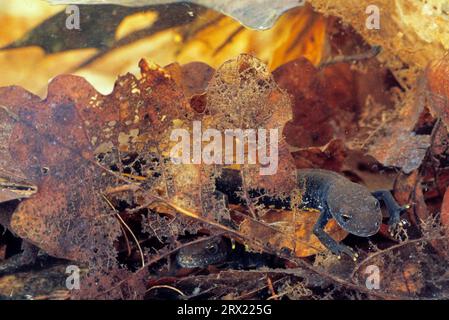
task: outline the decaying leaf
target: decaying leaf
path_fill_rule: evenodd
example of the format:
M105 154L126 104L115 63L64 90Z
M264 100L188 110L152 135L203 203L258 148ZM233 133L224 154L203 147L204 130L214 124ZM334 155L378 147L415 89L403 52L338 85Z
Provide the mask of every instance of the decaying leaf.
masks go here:
M286 63L277 69L273 73L277 83L292 96L293 112L293 118L291 122L286 125L285 133L287 137L287 142L294 147L304 147L325 145L334 136L334 130L330 122L334 109L327 105L323 93L326 89L326 85L321 77L319 77L319 70L313 66L311 62L304 58Z
M386 283L388 290L394 291L398 291L402 293L411 295L414 294L418 294L424 288L425 284L424 280L421 275L421 271L419 265L412 262L409 262L402 266L401 277L398 277L391 282L387 284Z
M387 292L404 294L410 297L417 296L425 289L425 268L415 261L403 260L405 254L401 252L394 253L396 254L391 253L378 256L374 254L369 264L365 263L360 267L358 269L358 281L361 283L367 283L367 275L371 274L377 267L381 274L388 275L390 281L379 281L380 290ZM413 256L417 252L412 248L405 248L404 251L409 253L409 256ZM395 260L402 261L400 267L393 268L391 265Z
M295 164L297 168L319 168L336 171L340 171L347 154L346 148L342 140L334 139L329 142L329 143L322 147L316 147L304 148L292 151L292 155L295 160Z
M40 270L35 270L8 275L4 276L0 278L0 299L3 300L9 299L22 300L66 300L70 298L70 293L66 286L66 275L65 273L67 265L62 263L57 264L53 263L53 265L50 265Z
M214 200L215 180L219 173L219 167L202 164L177 165L168 158L175 142L170 140L171 130L182 128L192 131L191 122L195 117L202 120L204 128L234 129L263 128L277 130L281 136L284 123L290 119L290 104L287 95L278 88L271 75L260 61L248 55L242 55L219 68L212 77L205 92L207 99L207 113L195 116L185 96L202 91L211 71L201 65L182 66L181 72L174 66L165 70L141 61L142 78L138 79L130 74L120 77L112 93L106 96L100 94L82 78L71 76L58 76L49 85L47 98L43 100L17 87L0 88L0 99L3 123L11 129L5 137L7 142L2 163L3 169L16 168L21 175L38 187L37 193L20 204L12 217L10 227L16 234L54 256L101 265L113 263L115 255L114 241L120 234L114 203L125 200L129 207L151 204L156 196L204 218L219 222L230 215L225 207ZM244 165L242 171L248 188L256 188L287 195L294 183L294 166L286 144L280 141L279 168L274 175L260 176L261 163ZM182 70L203 70L197 81L183 82ZM184 88L175 83L184 83Z
M304 257L316 254L326 249L313 233L313 228L318 219L320 213L317 211L276 211L272 210L262 217L262 223L248 219L243 222L240 227L240 231L244 234L248 234L263 243L267 243L273 248L280 251L284 248L291 250L297 257ZM340 241L347 236L347 232L340 228L333 219L325 226L325 231L331 235L336 241Z
M42 100L17 87L8 87L0 89L1 116L12 129L6 142L11 156L3 165L7 168L18 168L25 177L40 188L37 194L21 203L15 212L11 221L11 229L22 238L33 243L52 255L79 261L86 261L100 266L112 263L115 258L114 240L120 234L119 223L110 205L105 199L107 188L121 184L131 184L140 178L151 182L154 174L161 175L155 168L160 159L155 149L162 144L162 137L167 136L173 120L184 117L187 106L181 91L163 70L150 68L142 61L142 77L138 79L130 74L120 77L117 82L113 93L107 96L101 95L83 79L75 76L59 76L49 84L47 99Z
M172 77L176 82L183 90L185 96L189 99L196 95L200 95L205 92L209 82L214 74L215 70L207 64L199 62L194 62L182 65L175 63L165 66L164 69L168 71Z
M445 192L441 209L441 222L444 226L449 227L449 190L448 188Z
M17 86L0 88L0 223L9 230L0 239L0 259L3 266L20 259L18 243L8 243L15 235L39 247L48 254L87 264L90 272L82 277L82 289L71 293L73 299L139 299L168 296L178 299L201 298L343 298L447 296L447 243L449 167L447 58L439 59L447 44L444 1L376 1L382 12L381 29L366 29L367 1L309 0L324 16L308 5L288 12L273 25L281 13L305 1L243 1L113 0L101 7L101 14L95 19L96 1L80 6L83 32L54 29L64 23L65 13L61 11L9 47L40 44L47 52L34 47L2 51L2 60L14 62L3 68L3 83L17 83L40 94L46 90L48 75L52 77L44 100ZM303 210L294 170L298 168L321 168L341 172L372 190L392 190L398 205L409 204L408 217L413 226L400 228L401 235L390 236L385 223L376 237L348 237L345 242L360 254L361 263L339 260L334 254L318 254L326 249L312 233L320 212ZM174 130L180 129L194 148L211 151L211 138L195 136L195 125L200 122L202 131L215 128L222 138L234 135L225 130L277 129L279 141L275 151L266 138L266 152L278 154L274 174L261 175L261 170L270 167L259 153L254 164L207 163L191 159L181 165L173 158ZM204 241L220 238L224 259L199 271L179 266L179 251L214 249ZM101 85L130 69L137 73L136 60L146 55L166 68L141 60L141 77L128 74L119 77L111 94L103 95L97 91L105 87L76 76L52 76L63 69L98 78ZM365 267L373 264L381 269L381 290L367 290ZM23 272L0 278L0 291L23 290ZM348 235L332 219L325 230L338 242ZM28 81L29 68L36 65L47 72ZM233 140L232 149L237 150L250 132ZM236 187L227 180L231 170L240 182ZM53 3L87 3L83 0L49 0ZM31 51L39 52L39 58L22 59ZM46 54L90 46L94 49ZM252 151L244 144L243 153L246 161ZM418 76L429 60L433 60L422 77ZM48 290L43 297L59 298ZM65 61L64 66L55 66L55 61ZM245 26L271 31L248 30ZM219 149L224 153L223 139ZM208 156L216 156L216 148Z
M87 274L82 274L80 290L72 290L70 298L76 300L91 300L95 299L110 300L142 300L146 292L146 280L148 277L148 273L142 270L137 273L133 273L125 269L119 268L115 268L106 272L94 272Z
M449 56L446 55L444 58L432 61L428 66L425 72L425 92L429 110L434 118L441 118L447 128L449 124L449 85L448 81L449 69L449 61L448 63Z
M160 293L170 294L178 298L182 293L186 296L192 296L204 299L209 299L214 297L225 300L248 299L254 295L256 295L261 288L261 279L265 278L261 273L241 270L229 270L214 274L190 276L179 279L174 278L162 279L159 282L157 278L150 279L150 288L148 293L150 297L157 297ZM178 288L175 290L169 288L171 288ZM160 286L161 283L165 285Z
M415 82L429 61L442 58L449 46L447 12L445 8L446 2L438 0L433 1L409 0L378 0L374 2L370 0L357 1L353 0L310 0L309 2L316 10L325 14L339 17L357 31L370 45L381 45L384 50L379 59L387 64L388 68L393 72L403 88L411 88L415 86ZM366 28L367 17L379 10L380 18L380 29Z
M277 130L279 139L279 153L276 171L269 175L261 175L260 171L262 167L261 162L249 163L248 154L244 151L244 163L239 163L241 172L245 177L245 184L248 189L263 189L269 192L285 195L289 193L294 182L293 176L294 166L286 144L282 140L282 130L285 123L289 118L291 110L290 102L286 94L277 86L267 68L260 60L248 55L242 55L225 63L212 75L213 70L205 65L197 63L183 66L171 65L167 67L168 71L177 83L182 83L183 91L187 97L203 92L204 110L197 114L192 113L192 120L201 120L201 130L213 129L221 135L219 146L221 153L220 158L211 165L206 163L176 165L169 162L164 165L167 176L171 177L164 188L160 188L163 195L169 201L197 216L220 222L224 219L230 219L228 210L221 200L215 198L215 179L221 175L221 170L225 165L225 156L226 130L243 130L243 139L240 143L246 144L245 130L264 128L268 130ZM193 135L192 123L188 121L175 121L173 128L183 128ZM139 196L142 203L152 203L151 199L146 190ZM201 141L202 153L208 147L211 139ZM187 69L196 76L184 79ZM234 161L241 160L234 154ZM237 140L231 140L233 144L241 138L237 137ZM191 110L196 110L194 104ZM267 145L268 150L273 146Z
M0 145L0 203L17 199L27 198L35 193L38 188L29 182L21 171L17 166L10 166L14 162L9 152L9 146L2 142ZM0 113L0 141L7 141L13 130L13 123L10 121L8 113L3 110ZM5 107L0 105L0 110Z
M378 63L368 61L363 66L367 70L350 69L346 63L336 63L317 68L305 59L298 59L287 63L277 69L273 73L278 84L291 95L293 104L293 120L285 125L286 142L295 147L294 154L297 163L300 167L321 166L327 161L326 167L338 169L345 157L343 150L348 149L365 151L385 166L399 167L406 172L410 172L420 166L430 144L430 136L426 134L415 134L414 129L423 110L423 106L419 98L410 99L408 103L397 112L393 107L393 100L384 93L394 89L386 84L387 74L380 72ZM315 155L316 164L311 161L312 152L319 153L317 148L323 149L332 146L320 161ZM385 88L383 92L372 93L372 86ZM335 137L342 142L341 148L335 148ZM334 159L329 153L332 148L335 155ZM309 147L315 147L314 151L306 152ZM369 80L366 80L366 74L370 74Z
M399 175L394 188L395 192L394 193L395 197L399 203L413 203L412 209L408 211L408 218L415 226L419 226L420 222L426 220L429 216L429 212L423 196L423 192L421 184L421 178L418 170L414 170L410 175L403 174Z
M230 60L217 70L206 91L206 114L203 120L206 126L220 130L233 129L256 129L263 128L267 130L265 145L258 148L266 148L272 152L276 152L273 148L269 130L277 131L279 143L275 140L279 153L277 167L271 174L261 175L260 171L262 166L260 159L255 164L251 164L247 161L242 167L242 172L245 176L245 183L247 188L260 189L280 194L288 194L294 185L294 165L286 144L282 136L283 128L286 122L291 119L291 105L287 94L278 87L267 67L258 60L248 55L241 55L236 59ZM272 164L262 164L267 166Z
M368 154L372 156L385 166L400 167L404 173L410 173L420 167L430 145L430 135L426 134L418 134L413 131L419 120L420 116L425 109L419 97L419 91L414 96L410 95L409 98L405 103L392 118L384 122L373 135L367 144Z
M392 137L387 134L381 139L377 140L375 147L372 147L369 154L376 158L381 163L386 166L397 167L401 168L405 173L409 173L416 169L420 166L430 144L429 141L429 136L423 135L417 135L411 132L399 130L401 132L396 132L394 136Z

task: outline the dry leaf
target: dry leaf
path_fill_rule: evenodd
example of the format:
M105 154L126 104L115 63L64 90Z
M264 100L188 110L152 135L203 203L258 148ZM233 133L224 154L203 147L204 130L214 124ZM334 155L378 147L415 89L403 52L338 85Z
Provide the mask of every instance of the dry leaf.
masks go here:
M320 241L313 233L313 227L317 221L320 213L316 210L312 211L273 211L268 212L262 219L262 223L247 219L240 224L240 231L244 234L249 236L263 243L267 243L271 247L279 251L283 248L291 249L297 257L304 257L316 254L326 250L326 249ZM337 241L341 241L347 236L347 232L340 228L334 220L330 220L324 230Z
M154 148L160 147L168 133L174 119L183 119L187 105L181 91L167 73L160 69L150 69L146 63L141 62L142 78L138 79L129 74L118 79L113 94L106 96L101 95L83 79L75 76L59 76L49 84L47 99L42 100L18 87L0 88L0 98L3 126L11 126L10 136L5 142L9 146L10 158L2 164L4 170L17 167L26 178L38 186L39 190L36 195L20 203L11 220L11 229L22 238L33 243L51 255L79 261L86 261L101 267L113 262L116 254L113 243L120 232L115 213L105 199L104 194L108 188L121 184L129 184L140 177L150 182L155 179L158 156Z
M430 112L434 118L441 118L447 128L449 125L449 84L448 80L449 70L449 56L445 56L444 58L430 62L425 72L426 89L425 93L428 100L428 107Z

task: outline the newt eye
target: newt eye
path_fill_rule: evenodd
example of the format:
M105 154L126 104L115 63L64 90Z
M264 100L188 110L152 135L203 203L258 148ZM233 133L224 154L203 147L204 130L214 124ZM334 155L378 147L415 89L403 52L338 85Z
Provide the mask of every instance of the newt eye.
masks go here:
M348 222L351 218L352 217L346 214L342 214L341 216L344 222Z
M218 248L217 244L213 243L214 244L210 244L206 246L206 251L210 254L214 254L218 253Z
M380 209L380 205L379 201L376 201L374 205L375 209Z

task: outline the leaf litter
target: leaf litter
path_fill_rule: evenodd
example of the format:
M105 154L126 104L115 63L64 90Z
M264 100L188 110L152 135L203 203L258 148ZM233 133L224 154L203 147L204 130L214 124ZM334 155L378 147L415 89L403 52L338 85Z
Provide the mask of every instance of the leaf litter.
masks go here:
M42 99L17 86L0 88L0 119L2 143L0 147L0 221L15 235L49 255L73 261L87 268L82 280L89 285L70 296L75 299L209 298L260 299L287 297L291 299L330 298L447 298L447 185L449 181L447 155L447 57L433 61L419 77L418 84L412 88L402 86L400 81L387 81L389 76L378 71L387 69L371 56L361 55L359 61L329 57L324 64L315 66L304 57L285 63L272 72L262 62L248 54L243 54L214 69L203 63L173 64L162 68L143 60L139 64L141 77L127 74L117 78L112 94L102 95L81 77L64 75L56 77L49 83L47 97ZM411 206L406 215L412 226L392 237L381 228L381 237L358 241L330 223L327 230L337 239L354 244L361 257L359 262L339 260L325 250L311 233L318 212L307 212L297 207L283 208L266 207L258 201L265 196L284 198L300 194L292 175L295 168L323 168L342 172L355 181L369 185L365 178L376 176L380 185L390 185L398 202ZM231 205L216 195L217 183L229 168L223 165L192 164L177 166L168 159L174 142L170 140L170 131L182 128L191 133L194 120L200 120L205 126L220 129L265 127L279 129L283 134L279 146L279 171L273 176L259 176L260 164L233 167L243 183L236 192L246 201ZM200 275L178 268L173 258L180 249L220 237L236 249L229 254L240 258L239 264L210 266ZM379 291L369 291L364 284L364 269L371 264L379 266L386 280ZM259 188L265 193L254 196L248 191ZM8 285L8 278L1 277L0 286ZM65 293L51 296L46 298L67 297ZM366 80L366 73L377 75ZM365 156L353 161L358 153ZM356 87L358 96L350 94ZM371 87L382 88L372 93Z

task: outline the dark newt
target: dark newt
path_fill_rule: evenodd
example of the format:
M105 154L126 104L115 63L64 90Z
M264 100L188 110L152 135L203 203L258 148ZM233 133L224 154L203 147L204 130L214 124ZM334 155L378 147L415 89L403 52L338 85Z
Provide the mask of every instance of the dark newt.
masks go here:
M366 237L376 234L379 230L382 220L382 214L379 201L383 201L388 211L390 228L394 229L397 225L401 224L400 215L407 207L400 207L396 202L390 192L386 190L371 192L365 187L353 182L341 175L332 171L317 169L301 169L296 171L298 188L302 191L302 200L301 207L309 209L318 209L321 213L313 229L314 233L325 247L338 256L346 254L355 260L358 256L351 248L337 242L323 230L329 220L333 218L346 231L357 236ZM230 256L230 248L220 236L188 246L180 250L176 257L178 265L185 268L196 268L225 262ZM224 170L224 175L218 180L217 185L218 194L226 197L232 203L245 203L236 192L241 188L241 179L239 171L233 170ZM290 199L280 199L263 196L259 200L266 205L273 205L280 208L290 207ZM260 196L264 192L260 190L250 190L250 196Z
M195 243L187 246L180 249L176 256L176 261L177 265L183 268L204 268L209 265L226 264L226 266L236 269L251 269L265 266L269 263L276 263L272 256L267 254L251 252L247 252L243 245L231 245L231 241L227 240L223 237L214 237L201 242Z
M325 247L338 256L345 254L356 260L358 256L351 248L335 241L324 229L329 220L333 218L344 230L352 234L363 237L368 237L375 234L379 231L382 221L382 213L379 201L383 201L388 211L390 232L404 223L400 220L400 214L406 210L408 206L400 207L394 199L390 191L382 190L371 192L365 187L351 181L345 177L335 172L321 169L298 169L296 173L298 186L302 193L302 207L309 209L318 209L321 213L312 231ZM233 170L226 170L217 183L217 190L225 194L229 200L241 203L245 201L235 192L241 189L241 179L239 171ZM262 202L266 205L272 205L290 208L290 199L278 199L267 197L262 197ZM250 195L263 194L261 191L251 190Z
M215 237L201 242L189 245L183 248L177 253L176 257L176 261L178 265L184 268L200 268L205 267L209 265L217 264L226 261L229 253L229 248L225 241L222 237Z
M348 232L357 236L366 237L372 236L379 231L382 221L382 213L379 201L383 201L387 209L389 216L389 222L390 230L394 230L399 225L403 224L400 219L400 216L409 206L400 207L394 199L390 191L386 190L382 190L371 192L365 187L351 181L345 177L337 173L330 171L318 169L303 169L297 171L297 180L299 188L304 192L302 196L302 203L305 207L320 210L321 213L312 231L324 245L335 254L339 256L344 253L355 259L359 256L350 248L337 242L324 231L324 228L330 219L335 219L339 226Z

